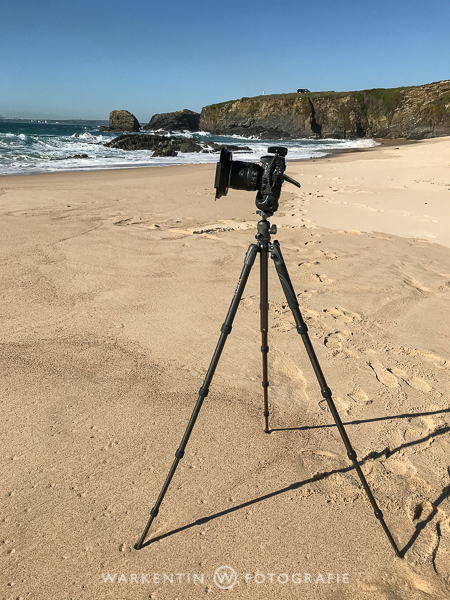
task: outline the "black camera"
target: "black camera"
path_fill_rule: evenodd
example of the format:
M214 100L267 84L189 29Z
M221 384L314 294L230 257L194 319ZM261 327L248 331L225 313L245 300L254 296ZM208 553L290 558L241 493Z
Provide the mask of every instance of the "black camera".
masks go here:
M220 160L217 164L215 183L216 192L215 199L227 195L229 188L248 191L257 191L256 202L257 209L271 216L277 210L282 184L286 180L300 188L299 183L284 174L286 166L285 160L288 150L284 147L269 147L268 152L272 154L261 157L260 162L262 164L232 160L232 153L225 148L221 150Z

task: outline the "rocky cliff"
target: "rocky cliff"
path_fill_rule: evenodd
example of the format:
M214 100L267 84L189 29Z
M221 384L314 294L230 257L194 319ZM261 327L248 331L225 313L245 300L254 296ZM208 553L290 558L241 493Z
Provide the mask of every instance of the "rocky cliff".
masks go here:
M265 138L353 138L370 137L420 139L450 135L450 80L420 86L386 89L378 89L348 92L317 92L302 94L291 93L240 99L207 106L202 109L199 127L216 135L224 134L255 135Z

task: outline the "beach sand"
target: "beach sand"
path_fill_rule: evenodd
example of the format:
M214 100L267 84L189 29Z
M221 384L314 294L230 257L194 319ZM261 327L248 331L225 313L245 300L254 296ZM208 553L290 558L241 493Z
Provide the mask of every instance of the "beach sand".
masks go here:
M134 551L180 443L218 339L257 221L253 193L230 191L228 196L214 202L214 165L203 165L1 178L0 183L1 302L2 504L0 549L2 578L1 599L175 599L224 596L216 570L227 565L237 572L237 582L228 593L232 598L305 598L343 600L383 600L448 599L450 595L450 486L448 317L450 309L450 138L445 138L289 164L287 173L302 183L300 191L285 183L278 212L273 218L290 276L327 382L372 491L405 558L397 559L368 501L321 393L273 268L269 263L269 391L271 436L264 433L261 369L258 259L251 274L215 376L188 445L150 534L160 540Z

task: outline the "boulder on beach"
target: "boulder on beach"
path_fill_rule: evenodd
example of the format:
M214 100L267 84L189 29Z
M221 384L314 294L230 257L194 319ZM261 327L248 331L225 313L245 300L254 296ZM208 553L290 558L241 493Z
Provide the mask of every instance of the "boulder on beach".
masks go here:
M99 127L100 131L118 132L123 131L132 131L136 132L140 130L140 125L137 119L133 114L126 110L115 110L110 112L109 119L109 127Z

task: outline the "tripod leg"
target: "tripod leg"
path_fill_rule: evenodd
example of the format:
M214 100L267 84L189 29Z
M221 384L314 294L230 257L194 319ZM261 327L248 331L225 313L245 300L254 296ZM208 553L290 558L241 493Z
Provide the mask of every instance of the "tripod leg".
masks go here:
M261 349L262 355L263 377L262 385L264 390L264 402L265 432L270 433L268 421L269 416L268 395L268 389L269 385L268 376L268 354L269 350L268 343L268 249L267 244L260 244L260 303L261 325L261 334L262 340Z
M348 457L352 462L366 493L374 511L375 516L380 522L397 556L403 558L384 520L383 513L379 508L357 460L357 456L350 442L332 398L332 393L326 382L308 334L307 326L302 317L296 295L293 288L280 248L279 242L275 241L273 244L269 244L270 251L284 292L289 306L293 314L296 324L298 332L301 336L313 368L321 389L322 395L326 400L337 427L347 451Z
M221 328L221 334L214 353L202 386L199 391L198 399L179 447L175 453L175 459L155 504L150 513L150 517L141 537L134 547L137 551L142 547L153 520L158 514L160 506L162 502L173 477L179 462L183 458L185 449L199 413L204 399L209 394L209 386L211 382L227 338L232 329L232 324L249 275L259 249L258 245L252 243L248 250L244 261L244 265L232 300L224 323Z

